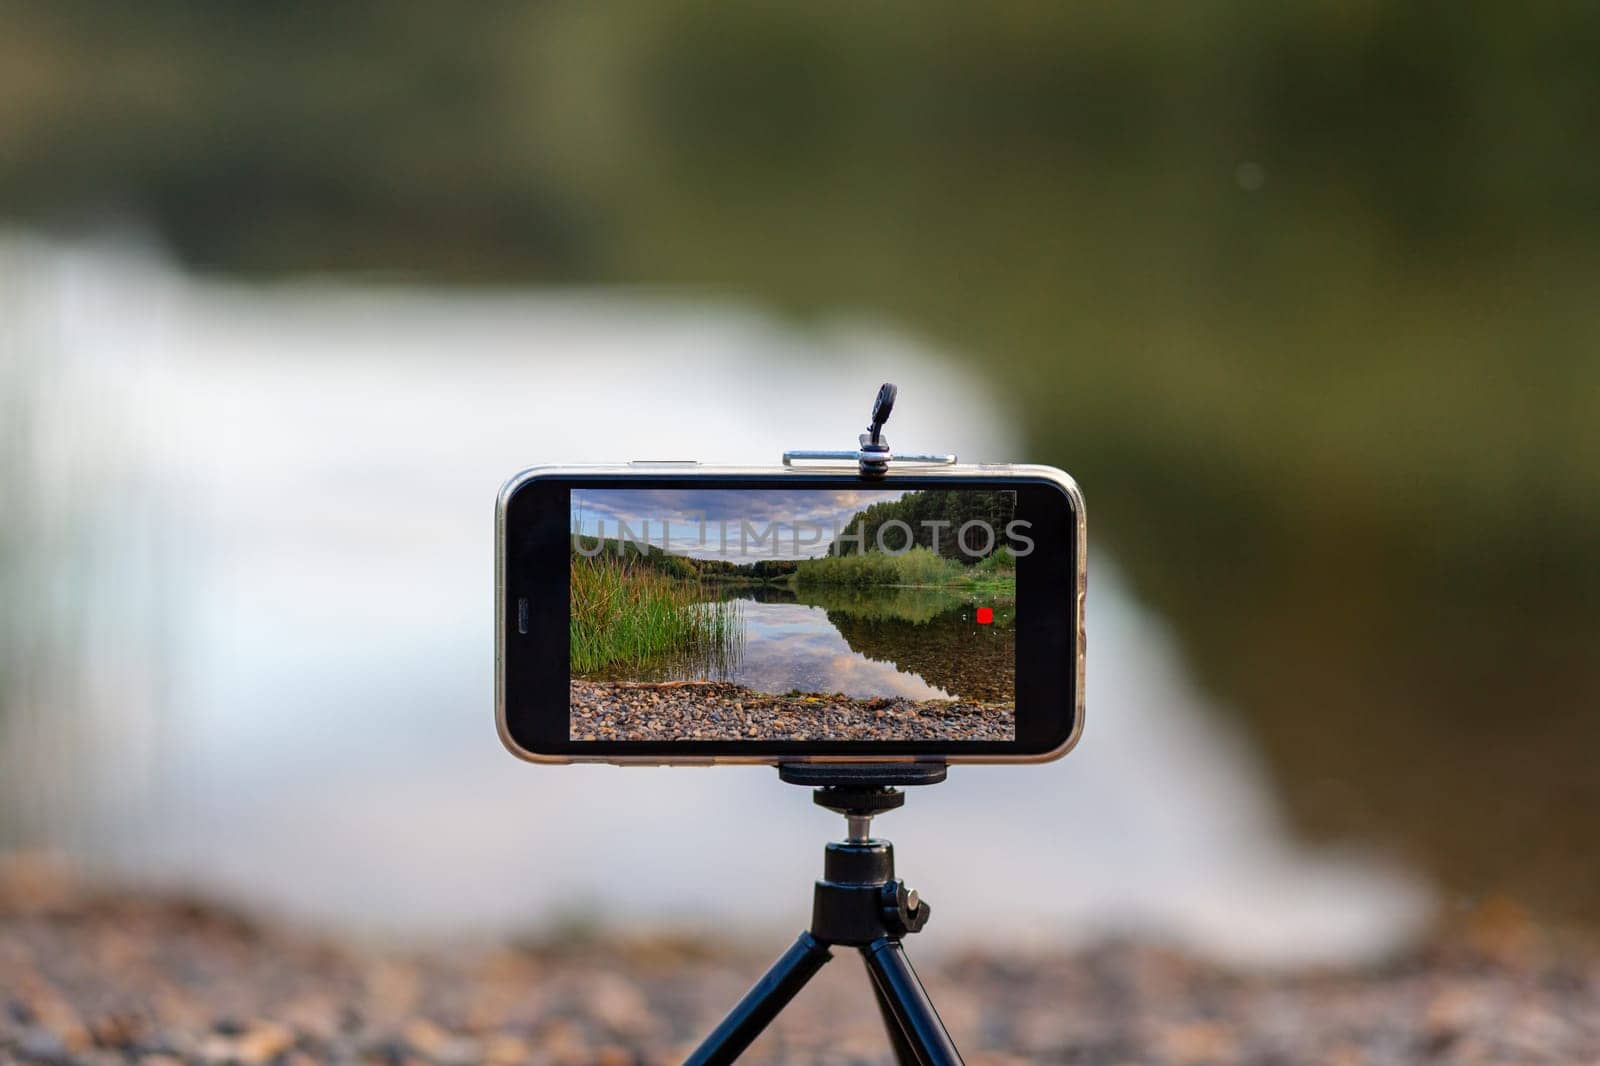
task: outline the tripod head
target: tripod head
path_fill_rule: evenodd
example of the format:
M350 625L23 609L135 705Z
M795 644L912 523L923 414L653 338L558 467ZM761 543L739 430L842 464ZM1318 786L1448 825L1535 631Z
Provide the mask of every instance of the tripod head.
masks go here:
M906 796L897 787L935 784L947 779L947 766L942 763L871 764L829 764L797 763L778 765L780 779L787 783L814 787L813 800L817 805L845 816L847 823L847 839L854 842L870 839L871 820L875 815L903 806Z

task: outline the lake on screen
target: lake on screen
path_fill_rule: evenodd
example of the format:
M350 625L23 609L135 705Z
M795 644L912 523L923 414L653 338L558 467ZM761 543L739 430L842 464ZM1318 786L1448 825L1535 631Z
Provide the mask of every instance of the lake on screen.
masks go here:
M860 698L889 697L1002 701L1013 698L1015 669L1015 608L1012 600L959 594L942 588L892 586L792 590L782 586L732 585L712 592L716 600L731 603L737 613L737 638L727 650L611 669L596 675L618 680L728 680L767 693L807 692L838 693ZM976 622L976 607L993 608L992 623Z

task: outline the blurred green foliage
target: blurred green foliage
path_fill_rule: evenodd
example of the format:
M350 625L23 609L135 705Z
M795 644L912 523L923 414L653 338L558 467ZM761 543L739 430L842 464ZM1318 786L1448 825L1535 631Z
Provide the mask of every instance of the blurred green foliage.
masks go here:
M1600 5L1577 3L1270 3L1248 0L1100 5L721 4L668 0L648 5L5 4L0 14L0 212L35 226L147 222L196 267L250 273L344 270L438 278L677 282L742 291L796 314L867 310L912 326L971 364L1023 415L1033 458L1066 466L1084 481L1097 540L1112 545L1140 595L1175 620L1195 671L1253 726L1303 830L1394 842L1466 894L1506 890L1554 914L1600 918L1600 774L1600 534Z

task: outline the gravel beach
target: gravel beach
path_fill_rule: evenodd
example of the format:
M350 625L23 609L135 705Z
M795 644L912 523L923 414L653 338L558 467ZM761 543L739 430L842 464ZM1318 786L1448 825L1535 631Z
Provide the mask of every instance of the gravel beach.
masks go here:
M0 1063L144 1064L166 1066L196 1063L549 1064L678 1063L785 944L739 945L683 939L623 940L579 936L510 946L390 953L287 932L190 900L76 890L50 877L0 880ZM1600 959L1552 950L1550 941L1514 925L1464 931L1374 970L1246 977L1149 944L1117 943L1071 953L1041 948L1018 960L970 950L922 967L922 975L969 1064L1600 1063ZM749 1063L887 1063L889 1054L859 960L844 949L747 1055Z
M903 739L997 741L1014 740L1014 704L968 700L918 700L896 697L855 698L840 694L767 694L733 683L705 681L657 682L574 681L570 682L570 736L576 740L712 740L745 739L802 740L880 740Z

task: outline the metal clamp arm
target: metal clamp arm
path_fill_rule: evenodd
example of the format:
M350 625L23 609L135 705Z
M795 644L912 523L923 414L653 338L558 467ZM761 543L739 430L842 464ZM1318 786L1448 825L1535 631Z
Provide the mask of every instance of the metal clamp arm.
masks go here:
M798 462L847 463L855 465L863 478L875 479L883 477L891 463L906 465L955 465L958 457L952 453L933 454L923 453L894 454L882 430L892 411L897 394L896 385L885 382L880 388L874 405L868 430L860 436L857 450L786 450L781 457L784 466L793 468Z

